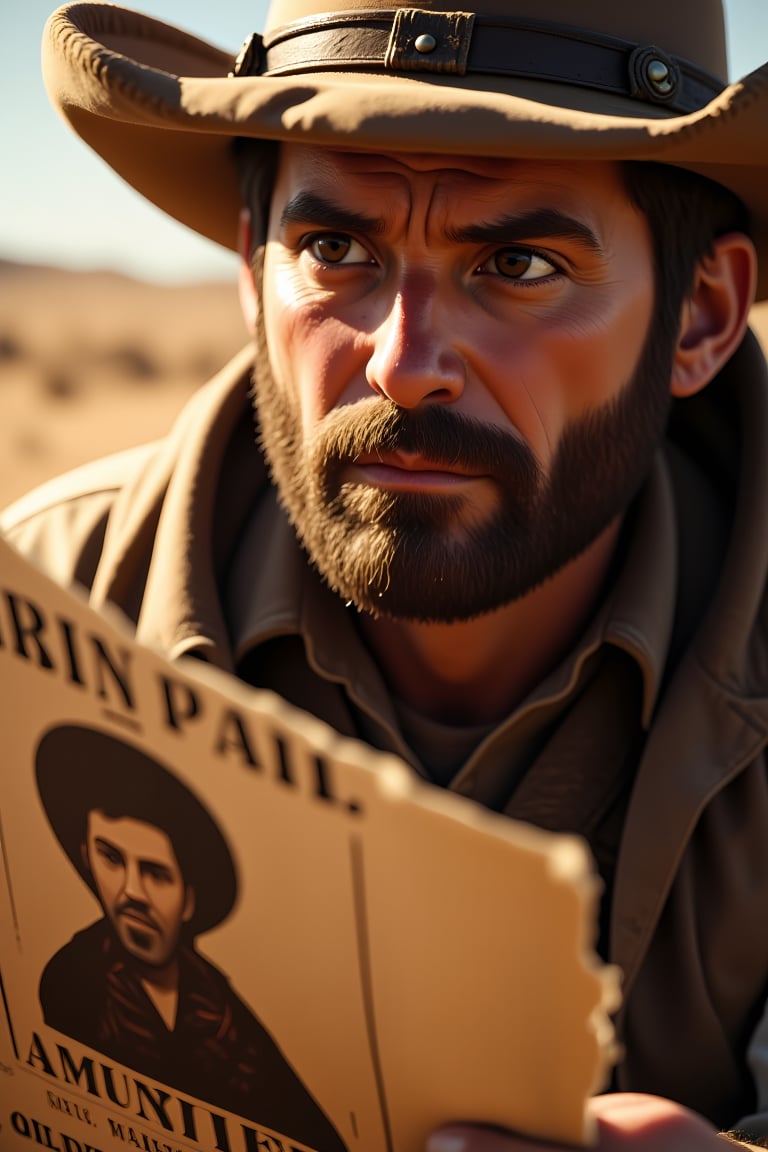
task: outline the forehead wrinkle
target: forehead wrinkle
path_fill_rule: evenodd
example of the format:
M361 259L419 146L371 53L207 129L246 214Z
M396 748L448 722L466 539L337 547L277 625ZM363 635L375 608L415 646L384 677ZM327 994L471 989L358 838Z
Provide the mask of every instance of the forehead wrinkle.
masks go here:
M387 218L387 231L409 234L425 246L446 241L451 244L522 241L536 236L574 240L601 258L606 253L595 231L579 215L559 207L563 197L570 202L573 193L561 185L514 178L508 171L498 175L449 167L418 170L396 164L395 168L366 165L364 171L351 170L351 180L358 179L374 200L385 199L383 216ZM519 206L509 210L510 200L519 199ZM552 196L552 204L538 207L548 196ZM403 212L402 229L398 225L398 215ZM401 190L405 202L398 203ZM471 219L463 221L471 211Z
M439 204L443 212L442 228L436 227L432 234L443 236L452 198L491 198L496 185L507 181L509 177L506 163L503 171L496 172L497 165L465 168L452 157L369 152L348 148L322 149L303 144L284 149L283 155L297 159L295 187L303 187L340 208L360 212L358 205L368 203L374 206L370 214L363 211L359 222L363 229L391 235L413 235L413 225L418 223L420 243L426 244L431 219Z
M375 201L381 202L383 218L386 222L386 230L394 236L408 237L425 248L433 241L444 241L449 229L450 214L456 203L476 202L488 195L488 179L456 169L420 170L405 169L401 171L384 168L352 173L353 179L358 178L362 189Z
M355 173L341 184L338 178L333 181L333 188L326 192L322 181L315 181L312 188L301 188L285 202L280 213L280 227L292 224L310 224L373 235L406 236L418 229L418 241L425 243L434 201L439 190L439 181L434 173L417 174L418 179L409 179L405 174L386 170L369 172ZM373 205L370 213L355 205Z
M335 187L339 180L349 176L363 177L368 175L400 177L407 182L418 177L447 177L460 183L467 181L476 185L475 191L479 193L479 186L513 183L521 187L547 185L555 191L571 189L574 176L580 177L585 173L605 173L618 169L617 162L596 160L588 162L565 159L480 157L422 153L361 151L352 144L348 147L323 148L313 145L292 143L282 145L281 158L287 155L298 158L301 167L305 167L312 183L319 177L326 176Z
M454 157L417 157L342 149L322 150L299 144L291 152L299 158L291 195L283 219L304 212L321 225L396 237L410 234L422 247L440 242L457 243L478 236L485 243L487 230L493 233L496 223L509 227L509 242L522 241L514 217L524 220L542 208L552 211L550 232L542 211L538 224L531 217L529 240L536 233L577 240L600 257L606 254L591 219L584 219L582 200L567 179L574 166L558 161L543 162L515 160L483 165L453 166ZM505 236L487 235L490 242L505 241ZM572 227L555 219L574 221Z

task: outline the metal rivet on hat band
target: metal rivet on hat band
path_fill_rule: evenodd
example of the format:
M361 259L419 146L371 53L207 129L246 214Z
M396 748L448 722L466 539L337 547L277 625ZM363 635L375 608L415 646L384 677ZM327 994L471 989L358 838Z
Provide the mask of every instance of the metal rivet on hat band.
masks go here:
M464 75L473 35L474 17L472 13L456 12L445 13L430 10L401 8L394 15L384 61L385 68L397 72L426 71L445 74Z

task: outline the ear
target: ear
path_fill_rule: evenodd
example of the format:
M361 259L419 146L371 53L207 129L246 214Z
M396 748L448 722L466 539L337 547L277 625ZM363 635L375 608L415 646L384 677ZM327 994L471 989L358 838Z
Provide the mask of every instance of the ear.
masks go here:
M757 260L755 249L748 237L741 233L731 233L716 239L711 254L701 259L697 265L692 289L683 306L671 380L671 394L679 399L695 394L708 384L738 348L747 326L749 310L753 302L756 288Z
M194 915L196 903L194 887L186 886L184 903L182 913L182 923L188 923Z
M254 333L259 311L259 301L258 292L253 272L251 247L252 241L251 214L249 208L243 207L240 213L238 231L238 249L241 259L238 285L241 308L248 330Z

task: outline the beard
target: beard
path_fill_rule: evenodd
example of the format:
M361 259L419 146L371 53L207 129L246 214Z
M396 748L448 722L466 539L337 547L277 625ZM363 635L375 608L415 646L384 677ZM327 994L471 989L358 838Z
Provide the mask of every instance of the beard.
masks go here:
M272 376L263 324L258 323L254 393L259 439L281 502L311 563L334 592L363 613L417 621L447 623L472 619L525 596L581 554L628 507L647 474L666 427L674 340L653 322L632 378L610 402L583 415L565 430L547 476L528 446L512 432L478 422L438 402L407 410L378 395L331 411L305 436L296 400ZM494 507L480 516L465 492L432 494L385 490L344 479L355 458L398 451L417 454L437 469L457 470L490 478L496 495Z

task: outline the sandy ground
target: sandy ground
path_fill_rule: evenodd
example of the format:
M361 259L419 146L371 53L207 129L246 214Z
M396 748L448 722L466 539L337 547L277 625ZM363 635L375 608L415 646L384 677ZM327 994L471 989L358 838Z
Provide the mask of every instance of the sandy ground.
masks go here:
M142 283L111 273L80 273L0 262L0 507L47 478L95 457L157 437L168 428L189 394L224 364L248 340L233 284L206 284L170 287Z
M145 284L112 273L79 273L0 262L0 508L41 481L95 457L157 437L168 428L190 392L217 370L247 341L234 284L209 284L169 287ZM765 304L753 314L768 350L768 308Z

